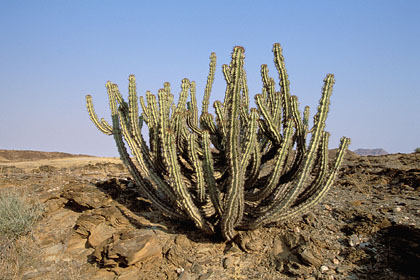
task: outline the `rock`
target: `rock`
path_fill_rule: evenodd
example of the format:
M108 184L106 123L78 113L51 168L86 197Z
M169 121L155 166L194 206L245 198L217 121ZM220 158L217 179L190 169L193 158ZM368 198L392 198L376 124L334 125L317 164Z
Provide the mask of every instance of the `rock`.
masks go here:
M94 275L90 276L89 280L111 280L116 279L116 276L114 272L103 270L98 270Z
M98 225L94 226L90 231L90 234L88 240L89 244L94 248L100 246L104 244L106 240L112 237L113 233L115 233L115 229L112 227L103 222Z
M256 238L255 237L255 233L251 231L242 231L244 232L239 232L239 234L235 237L234 242L238 245L240 249L246 252L255 251L260 251L262 247L262 243L260 239Z
M166 254L166 258L174 265L180 267L185 267L187 263L186 258L185 252L182 247L178 246L180 245L175 245L171 247L170 247Z
M227 257L227 255L231 255L241 253L241 250L236 243L232 242L232 243L226 245L226 247L224 251L224 253Z
M378 225L378 228L381 229L382 229L392 226L392 224L388 219L384 218Z
M89 237L89 242L93 248L97 246L105 240L112 236L112 234L119 231L124 230L130 227L130 223L128 219L124 217L120 211L114 206L110 206L101 208L89 210L82 214L77 221L75 231L79 234L87 238Z
M121 261L126 265L131 265L141 261L145 261L145 260L160 256L162 252L161 246L158 243L157 239L155 235L142 230L138 230L133 232L129 232L121 235L119 240L116 241L108 247L107 252L108 258L113 259L120 263Z
M67 247L64 253L66 257L76 257L79 259L87 258L87 256L91 254L95 250L92 248L87 248L87 239L75 232L73 232L69 238L68 240Z
M105 222L105 218L101 216L97 215L92 215L92 213L90 212L86 212L81 215L78 219L76 223L75 231L81 235L86 237L87 239L89 235L91 230L97 225L101 223Z
M192 280L194 279L189 272L184 270L184 271L180 273L178 280Z
M255 239L251 239L248 243L245 244L245 248L249 251L259 252L261 251L263 247L262 240Z
M277 270L282 271L283 269L284 263L291 263L285 269L294 274L297 270L296 266L299 269L307 270L308 267L300 265L301 262L305 263L305 265L311 265L311 262L317 263L316 259L317 257L312 255L309 250L309 249L305 251L305 242L301 234L292 233L288 232L280 238L275 238L273 245L273 255L276 261L277 266ZM299 254L302 253L302 256Z
M134 214L123 205L119 205L118 209L121 210L121 213L124 214L124 218L128 217L130 219L129 223L134 224L138 228L153 228L157 229L168 230L166 226L162 224L158 223L153 223L145 217Z
M240 259L238 257L232 256L228 256L230 257L226 257L223 262L223 267L226 269L234 268L239 263Z
M138 279L138 276L142 274L142 272L138 267L134 266L129 266L131 267L125 268L119 274L117 279L120 280L127 280Z
M326 266L324 265L323 264L320 268L321 273L324 273L328 271L330 269Z
M322 260L319 256L315 257L314 254L315 254L309 247L305 246L301 246L298 251L298 256L305 264L317 267L321 266L322 262Z
M199 280L206 280L210 278L212 276L213 272L211 271L208 272L199 276L198 279Z
M312 268L296 262L290 261L292 262L289 262L285 263L284 268L285 271L295 276L299 276L306 275L311 273L313 269Z
M107 206L92 210L92 214L98 215L104 217L109 224L111 226L119 230L127 229L130 225L131 224L129 220L125 217L117 207L113 205L109 205L111 206Z
M285 245L281 238L277 238L275 239L274 239L272 252L274 256L276 256L284 252L286 249Z
M84 238L79 234L75 232L73 232L70 236L68 240L66 251L66 253L71 253L71 251L83 248L85 248L86 244L86 238Z
M341 274L347 271L347 269L345 267L341 266L336 268L336 272Z
M300 234L296 233L288 233L283 236L284 243L291 249L295 248L296 247L303 242L303 238Z
M369 248L371 245L371 243L369 242L364 242L359 244L360 248L365 249L365 248Z
M53 254L51 250L53 250L52 248L58 244L62 244L64 247L68 237L71 233L72 229L75 225L78 218L80 214L64 208L53 212L49 214L49 218L43 220L38 223L34 229L34 236L35 240L41 248L49 252L47 256L50 260Z
M43 252L46 261L51 261L55 262L58 261L62 254L64 249L64 245L61 243L57 243L59 244L53 244L47 247L44 247Z
M64 198L50 198L52 199L48 199L45 203L44 201L45 212L52 212L56 211L61 208L63 207L63 205L68 201Z
M184 268L177 268L176 271L177 274L179 275L184 272Z
M182 248L186 249L190 248L191 244L191 243L185 235L179 235L175 238L174 242Z
M108 204L113 200L104 193L99 190L95 185L91 184L68 184L65 188L61 196L65 198L70 201L69 202L72 208L74 208L79 211L82 210L98 208Z
M199 275L203 274L204 268L203 270L203 266L197 263L194 263L191 268L191 272L195 274Z
M350 236L349 241L349 245L352 247L354 247L358 245L359 243L360 245L360 240L358 236L354 234Z

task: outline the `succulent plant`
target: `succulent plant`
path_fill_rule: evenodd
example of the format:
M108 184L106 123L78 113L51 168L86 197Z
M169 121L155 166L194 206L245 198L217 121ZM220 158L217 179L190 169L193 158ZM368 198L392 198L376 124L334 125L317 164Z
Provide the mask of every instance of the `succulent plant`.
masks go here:
M350 141L343 136L334 161L329 168L328 151L329 133L324 130L334 81L332 73L326 76L319 105L313 120L313 126L309 130L309 107L305 107L303 114L299 111L298 98L290 94L288 77L280 44L274 44L273 49L275 65L279 76L280 89L276 90L275 80L269 76L267 65L261 65L262 93L255 95L255 108L250 108L246 74L244 67L244 48L234 47L231 63L222 67L226 85L224 101L214 101L215 117L207 111L216 68L216 56L213 52L210 57L210 69L204 94L200 117L197 104L195 82L183 78L178 103L174 104L174 96L168 83L155 95L148 91L139 99L142 111L140 115L134 74L129 77L128 104L123 98L116 84L106 82L112 117L112 124L98 118L94 110L91 95L86 96L88 111L91 119L100 131L108 135L113 135L122 160L130 172L138 188L163 215L173 219L191 221L206 234L220 234L226 240L233 240L240 230L252 230L270 223L281 221L302 214L321 200L332 185ZM143 122L148 126L148 144L141 133ZM132 155L127 152L127 144Z

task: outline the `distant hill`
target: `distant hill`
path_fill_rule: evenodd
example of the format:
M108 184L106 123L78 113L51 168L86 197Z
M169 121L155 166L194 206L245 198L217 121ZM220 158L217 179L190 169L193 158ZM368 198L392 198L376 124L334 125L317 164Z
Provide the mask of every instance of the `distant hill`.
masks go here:
M385 149L378 148L376 149L358 149L354 151L357 154L363 156L375 156L386 155L389 153L384 150Z
M60 158L79 157L83 156L84 157L92 157L88 155L78 155L60 152L45 152L41 151L23 150L10 150L0 149L0 162L6 162L11 161L15 162L20 161L30 161L46 159L56 159Z

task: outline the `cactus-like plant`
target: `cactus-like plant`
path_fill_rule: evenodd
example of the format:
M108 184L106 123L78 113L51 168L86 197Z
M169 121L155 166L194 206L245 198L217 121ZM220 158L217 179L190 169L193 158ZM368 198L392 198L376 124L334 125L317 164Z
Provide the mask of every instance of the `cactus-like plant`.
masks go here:
M183 78L177 105L168 82L159 90L157 96L148 91L145 98L139 97L142 110L140 116L134 75L130 75L128 104L123 98L116 85L108 81L106 85L112 116L112 126L103 119L99 120L95 113L90 94L86 96L88 111L91 119L100 131L114 137L122 160L129 170L138 188L151 202L154 207L170 218L193 221L196 227L209 234L220 233L225 240L232 240L240 230L252 230L270 223L284 220L303 213L322 198L331 186L349 144L349 139L343 137L335 159L330 168L328 162L328 147L329 133L324 131L334 80L332 73L326 76L318 109L313 121L313 127L309 130L309 107L305 107L303 114L299 111L297 97L290 94L288 77L280 44L274 44L273 51L275 64L279 77L280 90L276 90L275 80L268 75L267 65L261 65L262 93L255 96L256 108L250 108L246 75L244 68L244 48L234 47L231 63L222 67L227 86L224 101L214 101L215 118L208 111L209 101L216 65L216 57L213 52L210 57L210 69L205 90L200 118L198 112L195 83ZM147 144L141 133L143 121L149 128L149 143ZM127 151L126 144L131 149L132 157ZM312 135L307 143L308 134Z

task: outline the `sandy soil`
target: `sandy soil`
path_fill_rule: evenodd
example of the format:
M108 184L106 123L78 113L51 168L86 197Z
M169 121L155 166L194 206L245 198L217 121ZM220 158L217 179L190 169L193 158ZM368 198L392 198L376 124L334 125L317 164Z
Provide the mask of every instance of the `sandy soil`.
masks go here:
M101 157L85 157L80 157L57 158L49 159L45 159L25 161L21 161L13 162L9 161L5 163L0 163L0 168L5 167L12 165L17 168L22 169L26 172L43 166L51 166L58 169L67 168L79 168L88 165L94 165L98 163L107 163L122 164L122 161L118 158L111 157L107 158Z

